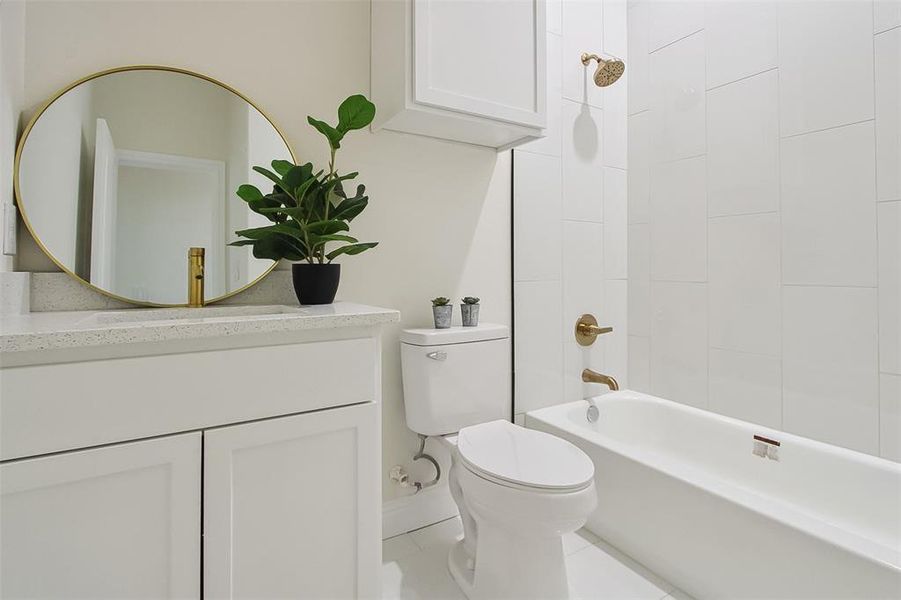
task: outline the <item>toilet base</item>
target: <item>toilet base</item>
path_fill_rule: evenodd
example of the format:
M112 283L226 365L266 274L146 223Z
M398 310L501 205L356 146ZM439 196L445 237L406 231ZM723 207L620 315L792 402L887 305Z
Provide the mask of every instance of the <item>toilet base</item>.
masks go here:
M474 571L474 565L465 549L463 540L459 540L450 550L448 556L448 569L453 579L468 598L472 598Z

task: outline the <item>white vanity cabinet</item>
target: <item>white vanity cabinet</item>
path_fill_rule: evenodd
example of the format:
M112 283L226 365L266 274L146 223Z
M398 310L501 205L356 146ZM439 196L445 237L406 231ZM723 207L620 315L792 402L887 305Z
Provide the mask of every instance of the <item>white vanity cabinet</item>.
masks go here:
M207 598L337 598L378 597L380 564L372 560L372 549L381 544L378 436L380 431L378 405L371 403L211 430L204 433L204 588Z
M32 317L33 335L12 333L9 320L0 341L0 599L13 598L374 598L380 596L381 510L380 445L381 323L397 322L397 312L336 304L326 308L297 310L295 315L212 321L199 319L181 324L147 322L146 327L104 330L75 324L61 336L48 335L39 317ZM53 323L68 316L45 317Z
M0 535L0 594L1 598L198 598L200 593L201 434L198 432L17 461L0 465Z
M504 149L541 137L546 124L545 13L544 0L497 0L490 2L443 0L372 0L371 66L372 98L379 108L372 128L382 128Z

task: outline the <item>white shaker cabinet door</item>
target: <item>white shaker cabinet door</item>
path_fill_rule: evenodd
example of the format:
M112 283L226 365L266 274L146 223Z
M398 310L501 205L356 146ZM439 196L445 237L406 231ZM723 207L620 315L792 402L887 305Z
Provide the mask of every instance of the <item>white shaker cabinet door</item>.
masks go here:
M192 433L10 462L0 465L0 598L22 598L200 598L201 433Z
M375 598L380 596L379 576L381 545L379 407L374 402L204 431L204 597L211 599L248 599L283 598L321 600L332 599Z

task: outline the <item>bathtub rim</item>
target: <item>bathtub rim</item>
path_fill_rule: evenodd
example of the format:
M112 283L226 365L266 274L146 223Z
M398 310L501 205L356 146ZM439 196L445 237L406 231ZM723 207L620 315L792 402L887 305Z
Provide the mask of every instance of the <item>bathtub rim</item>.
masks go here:
M639 447L613 439L602 433L587 429L571 419L570 415L591 401L600 406L615 400L635 400L664 405L693 414L700 418L711 419L738 427L750 428L777 439L804 444L831 455L851 453L851 458L877 468L901 473L901 463L778 430L632 390L622 390L583 400L569 402L530 411L525 414L525 423L528 428L532 419L608 450L626 459L770 519L839 549L893 571L901 575L901 549L895 549L865 536L806 514L795 505L775 497L753 492L729 482L723 481L683 461L668 458L657 452L643 450Z

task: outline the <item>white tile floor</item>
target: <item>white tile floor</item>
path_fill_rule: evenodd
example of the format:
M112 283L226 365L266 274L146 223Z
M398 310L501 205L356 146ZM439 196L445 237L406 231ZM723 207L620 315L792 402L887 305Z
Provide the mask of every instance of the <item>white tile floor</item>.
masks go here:
M462 537L462 525L458 516L422 529L388 539L383 542L383 556L382 579L384 600L466 600L448 572L446 563L449 547ZM567 555L567 564L574 600L692 600L688 596L602 541L589 531L583 529L564 538L564 548Z

